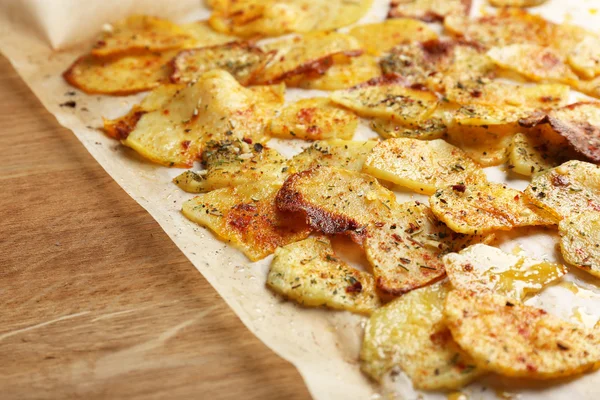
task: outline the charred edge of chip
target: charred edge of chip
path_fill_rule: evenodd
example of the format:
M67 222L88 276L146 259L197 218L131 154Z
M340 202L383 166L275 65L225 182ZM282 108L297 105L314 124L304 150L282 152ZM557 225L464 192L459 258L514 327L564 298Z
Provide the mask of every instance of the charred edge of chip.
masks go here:
M409 292L435 283L445 278L446 274L444 266L437 270L438 274L433 276L429 275L427 276L432 278L429 280L425 280L417 284L414 281L405 283L401 286L396 284L388 279L380 276L376 277L376 287L379 292L387 296L392 296L394 297L401 296ZM433 275L433 271L427 269L427 271ZM422 273L423 269L419 268L419 272Z
M104 129L107 134L108 135L118 140L125 140L129 135L135 128L139 120L147 112L142 110L140 110L131 112L117 121L116 124L111 124L109 125L105 124Z

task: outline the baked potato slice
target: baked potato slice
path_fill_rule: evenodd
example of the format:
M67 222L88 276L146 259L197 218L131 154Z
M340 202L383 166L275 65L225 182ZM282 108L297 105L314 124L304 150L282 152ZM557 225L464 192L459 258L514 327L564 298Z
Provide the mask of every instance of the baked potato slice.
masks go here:
M368 155L377 143L376 141L331 140L325 141L317 141L300 153L293 157L290 163L295 172L301 172L318 166L342 168L348 170L360 172Z
M516 7L525 8L538 6L543 4L548 0L489 0L490 5L494 7Z
M514 133L520 130L517 124L512 123L504 124L500 124L499 121L492 119L491 115L479 114L479 121L471 120L471 124L477 122L477 125L461 125L457 123L451 124L448 128L446 141L458 147L463 151L472 159L484 167L500 165L506 162L507 158L507 150L512 140ZM483 124L483 120L491 122L488 124ZM498 121L498 125L490 123ZM476 108L481 111L484 108ZM498 113L494 116L498 117Z
M477 365L505 376L533 379L549 379L566 377L589 371L600 361L600 337L597 332L567 322L548 314L544 310L511 302L508 298L490 293L454 290L449 293L445 301L444 314L453 337L460 347L474 359Z
M415 124L404 125L398 121L394 120L389 120L385 118L375 118L371 120L370 127L381 136L388 139L395 138L407 138L425 140L429 140L438 139L444 136L447 131L447 126L443 118L437 116L438 110L436 109L430 118Z
M539 172L558 166L569 156L568 145L566 141L562 137L558 136L558 140L549 139L548 135L544 135L544 131L541 130L532 134L517 133L513 138L509 148L508 163L511 170L519 174L526 176L531 176Z
M472 0L391 0L390 9L388 14L388 18L395 18L402 17L419 19L428 22L442 21L446 17L450 15L458 15L467 16L470 11Z
M457 253L446 254L442 259L449 279L455 289L463 291L471 291L481 293L486 292L497 293L517 302L522 302L529 296L538 292L548 284L566 274L567 270L563 265L523 256L506 253L497 248L483 244L474 244Z
M406 44L412 42L424 42L430 40L437 39L438 35L426 24L420 21L412 19L401 18L397 19L389 19L383 22L359 25L351 29L348 33L358 39L366 53L371 55L378 56L389 51L395 46L401 44Z
M339 139L352 139L358 125L359 119L354 113L333 103L327 98L316 97L314 98L302 99L283 108L271 121L269 132L272 136L284 138L294 138L308 140Z
M486 182L487 183L460 184L441 189L429 198L431 209L435 216L456 232L467 234L483 234L498 230L509 230L513 228L523 226L552 225L556 223L556 219L539 207L531 202L523 193L498 183Z
M597 211L587 211L564 219L559 223L560 245L561 252L566 262L588 272L590 274L600 278L600 213Z
M466 155L463 151L441 139L426 141L416 139L398 138L382 141L372 150L364 164L363 171L379 179L386 180L420 193L431 195L438 189L454 184L469 182L486 181L486 176L482 169Z
M567 56L568 63L575 72L583 79L592 79L600 75L600 53L598 49L600 48L600 36L589 33L570 50Z
M279 185L261 184L252 184L224 188L201 194L185 202L182 207L182 212L189 220L209 229L221 239L242 251L248 258L254 261L261 259L274 252L278 247L304 239L310 234L310 229L301 218L296 218L292 215L284 214L277 210L274 200L278 190Z
M329 240L325 237L311 237L276 249L267 278L267 287L289 299L308 307L325 307L358 313L369 314L381 305L379 298L376 293L374 279L370 274L351 267L336 256Z
M373 312L366 326L360 356L362 370L377 381L381 381L384 375L393 369L398 367L406 373L411 380L415 388L426 390L456 390L466 385L485 372L482 368L476 367L471 357L462 350L453 339L443 320L444 301L449 291L448 284L437 283L413 291L389 303Z

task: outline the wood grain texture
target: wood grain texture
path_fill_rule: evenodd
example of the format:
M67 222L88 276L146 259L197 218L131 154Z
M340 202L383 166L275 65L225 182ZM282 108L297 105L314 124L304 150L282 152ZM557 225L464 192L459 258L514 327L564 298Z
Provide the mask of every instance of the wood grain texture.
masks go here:
M69 131L61 127L41 105L4 58L0 58L0 212L0 398L5 399L105 398L116 399L200 398L213 399L308 399L309 395L298 372L288 363L274 354L249 332L208 283L175 246L155 221L110 178Z

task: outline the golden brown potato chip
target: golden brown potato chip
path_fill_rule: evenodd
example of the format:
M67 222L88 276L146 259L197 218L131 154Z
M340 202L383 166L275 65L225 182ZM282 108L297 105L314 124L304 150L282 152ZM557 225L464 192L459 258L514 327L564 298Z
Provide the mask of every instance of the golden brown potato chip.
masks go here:
M399 19L390 19L383 22L359 25L350 30L349 34L353 36L359 40L364 50L369 54L377 56L387 52L395 46L401 44L406 44L412 42L424 42L430 40L437 39L437 34L426 24L418 20L401 18Z
M524 192L531 202L553 214L558 219L564 219L588 211L600 212L600 166L585 162L572 160L555 168L536 174Z
M563 265L522 256L506 253L497 248L482 244L476 244L456 253L448 254L442 259L450 281L455 289L479 292L493 292L507 297L518 302L524 301L527 296L537 293L548 284L566 274L567 270Z
M561 252L565 260L568 263L576 266L599 278L600 278L600 213L597 211L588 211L562 220L559 225L559 233L561 237L560 244Z
M537 206L531 203L523 193L500 184L488 182L487 183L467 184L454 185L438 191L430 198L430 205L433 212L438 218L456 232L467 234L484 234L496 230L509 230L516 227L524 226L547 225L555 224L556 220Z
M428 207L418 202L407 202L394 207L391 214L387 218L379 220L369 227L364 242L364 246L368 260L372 265L377 287L380 291L388 295L398 296L442 278L445 274L442 256L447 253L459 250L474 243L481 242L487 238L479 236L472 236L459 234L454 232L436 218Z
M233 42L239 40L236 36L232 36L215 31L206 20L204 20L180 25L181 29L182 29L194 39L190 43L185 45L184 48L195 48L207 46L214 46Z
M519 127L515 124L498 124L482 125L484 116L487 122L494 122L492 119L484 115L480 115L480 120L476 121L478 126L465 126L457 124L449 126L447 141L452 144L460 148L472 159L484 167L500 165L506 162L507 158L507 149L510 145L514 133L518 131Z
M376 118L372 119L370 125L373 130L385 138L411 138L425 140L437 139L443 137L447 130L447 126L443 119L436 116L438 110L436 109L430 118L416 124L404 125L398 121L385 119L386 118Z
M568 155L566 139L560 140L548 140L547 136L543 136L543 130L534 134L529 134L517 133L513 138L509 148L508 163L511 170L521 175L530 176L542 171L552 168L561 164Z
M426 141L416 139L399 138L395 139L389 139L379 143L368 156L362 171L381 179L386 180L420 193L431 195L438 189L453 184L458 184L467 182L486 181L486 176L482 169L467 156L463 151L441 139Z
M301 218L279 212L275 206L274 201L279 185L255 184L218 189L195 197L183 203L182 211L186 218L211 230L218 236L243 252L253 261L261 259L274 252L278 247L304 239L310 234L310 230Z
M449 290L447 284L438 283L411 292L389 303L372 314L367 324L360 355L362 370L379 382L386 373L396 367L401 368L410 378L415 388L426 390L449 390L461 388L483 373L483 369L476 367L472 359L454 341L443 320L444 301Z
M390 10L388 14L388 18L396 18L401 17L421 19L428 22L441 21L446 17L450 15L468 15L471 7L472 0L392 0L390 6Z
M333 103L327 98L311 98L300 100L287 106L281 110L277 116L271 121L269 133L274 136L284 138L295 138L307 140L338 139L350 139L354 136L359 120L357 116L352 112Z
M600 51L598 50L600 47L600 38L598 35L588 34L571 49L568 54L568 63L583 79L591 79L600 75Z
M453 337L462 349L472 356L477 365L506 376L534 379L549 379L570 376L591 370L600 360L600 336L595 332L567 322L548 314L543 310L510 302L506 297L489 293L482 293L456 290L450 292L446 299L444 314Z
M287 178L276 199L278 209L282 211L295 212L302 212L305 216L307 223L313 228L326 234L348 234L361 245L367 226L373 222L385 219L397 202L394 193L380 185L376 179L366 174L339 168L325 167L317 167L298 173L294 174Z
M538 6L546 2L548 0L489 0L490 5L497 7L522 7L520 8L533 7Z
M377 143L376 141L331 140L326 141L318 141L300 153L293 157L290 163L295 172L301 172L319 166L340 168L360 172L368 155Z
M329 240L325 237L312 237L304 240L281 247L276 250L267 278L267 286L276 292L304 306L315 307L323 306L335 309L369 314L381 305L379 298L376 293L374 279L369 273L363 272L351 267L336 256Z

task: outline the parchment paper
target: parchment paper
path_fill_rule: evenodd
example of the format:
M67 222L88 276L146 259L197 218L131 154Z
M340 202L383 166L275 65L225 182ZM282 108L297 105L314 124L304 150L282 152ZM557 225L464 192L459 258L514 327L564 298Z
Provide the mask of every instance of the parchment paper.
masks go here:
M210 232L186 220L180 213L181 204L191 196L178 189L170 180L182 170L161 167L148 163L101 132L102 117L114 118L121 115L142 98L144 94L126 97L88 96L66 84L60 75L76 57L89 50L91 41L104 24L134 13L145 13L184 22L205 18L210 14L199 0L87 0L24 0L20 1L0 0L0 49L43 104L57 119L59 123L71 130L91 154L130 196L146 209L253 333L278 354L297 367L315 399L423 398L446 399L444 394L418 393L413 390L408 379L402 373L389 378L384 389L378 389L359 371L358 354L365 318L345 312L300 308L273 295L264 285L271 257L252 264L238 251L217 240ZM600 399L600 373L596 372L571 381L533 384L490 376L462 391L472 399L491 398L502 392L521 393L521 399ZM592 279L573 270L568 276L529 301L559 316L592 326L600 316L600 292ZM525 254L561 261L555 246L556 232L551 229L521 229L501 237L501 248L512 252L517 244ZM568 17L573 22L595 30L600 26L600 14L592 14L589 9L600 6L599 0L549 0L548 4L532 10L558 22ZM528 182L508 175L499 168L486 169L490 180L507 182L512 187L523 189ZM375 0L372 10L360 23L384 20L389 1ZM300 150L298 143L278 141L275 145L289 155ZM315 95L314 91L288 90L287 100ZM375 136L364 123L355 138ZM342 257L355 261L350 247L341 244ZM423 199L416 195L397 193L400 200ZM59 105L71 100L77 103L75 109ZM481 11L481 2L475 1L474 13ZM581 288L576 290L570 282L574 282Z

